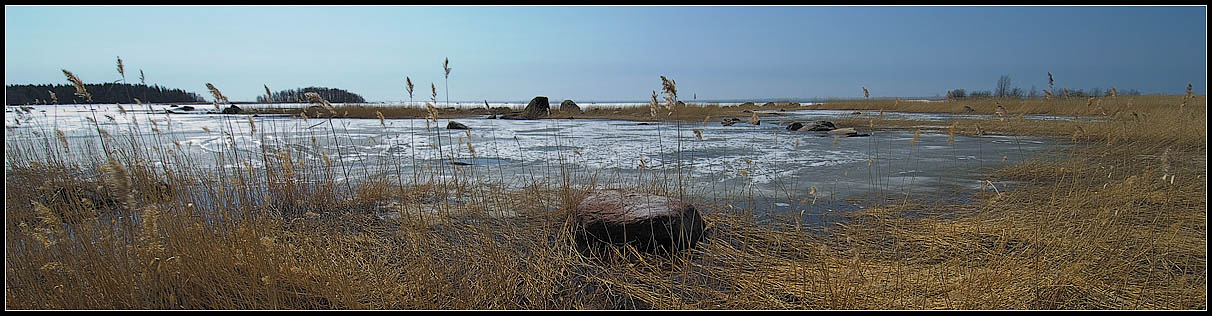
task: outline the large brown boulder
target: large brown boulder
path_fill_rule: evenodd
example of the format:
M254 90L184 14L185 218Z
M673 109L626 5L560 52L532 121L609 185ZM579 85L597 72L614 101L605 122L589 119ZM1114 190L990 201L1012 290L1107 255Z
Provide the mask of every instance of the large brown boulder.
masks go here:
M537 119L547 115L550 111L548 98L543 96L537 96L531 100L521 113L514 113L505 115L500 118L505 119L526 119L528 120Z
M576 236L577 244L583 249L594 249L609 245L619 246L630 245L641 251L652 253L668 253L693 248L702 237L705 225L698 212L691 204L669 197L632 191L616 190L600 190L591 192L579 203L575 211L576 220L579 226Z
M562 101L560 105L559 110L565 112L578 113L582 113L582 110L574 101L565 99L567 100Z
M220 112L223 114L239 114L243 112L243 109L242 109L234 104L224 109Z

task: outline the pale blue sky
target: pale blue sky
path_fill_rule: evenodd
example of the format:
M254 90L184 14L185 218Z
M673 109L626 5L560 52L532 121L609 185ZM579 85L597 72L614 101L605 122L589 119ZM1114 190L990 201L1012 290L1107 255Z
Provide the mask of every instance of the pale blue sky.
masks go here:
M1189 82L1204 94L1207 75L1207 7L596 7L225 7L5 7L5 84L67 83L59 69L68 69L89 83L118 80L114 57L123 57L129 82L138 82L138 69L145 70L148 82L205 94L205 82L213 83L232 100L250 100L263 93L263 83L276 90L310 86L336 87L358 93L370 101L407 100L403 77L410 76L417 85L417 100L428 100L430 83L437 84L440 100L445 98L441 64L444 58L451 58L451 100L521 101L537 95L578 100L645 100L660 84L660 74L677 80L683 100L696 93L699 99L859 97L865 85L876 96L934 96L955 88L990 90L1000 75L1008 75L1022 89L1047 87L1047 71L1055 75L1058 87L1137 89L1145 93L1182 93Z

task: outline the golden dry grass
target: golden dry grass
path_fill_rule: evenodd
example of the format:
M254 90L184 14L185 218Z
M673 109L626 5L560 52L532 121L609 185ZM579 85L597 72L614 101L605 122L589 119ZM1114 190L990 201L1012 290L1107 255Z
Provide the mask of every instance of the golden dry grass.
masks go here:
M464 182L405 182L394 174L373 176L355 189L335 184L333 164L304 165L286 153L260 153L266 168L239 167L224 176L207 173L134 137L116 136L108 155L96 153L92 163L75 164L52 158L85 153L67 151L51 138L44 147L6 140L6 307L10 309L1001 309L1207 309L1206 99L1202 96L1179 109L1172 96L1102 103L1138 113L1130 119L1115 115L1069 122L986 119L945 122L940 131L954 125L957 133L991 133L1060 136L1072 143L1059 159L1030 161L989 173L990 179L1021 182L1014 190L981 193L964 205L901 200L846 214L847 220L823 233L801 231L789 214L758 222L750 212L703 203L709 233L699 248L671 256L655 256L620 247L598 255L583 255L573 248L571 206L594 184L572 177L515 191ZM656 118L693 121L755 106L732 109L676 107ZM367 108L372 116L433 115L420 108L393 114L389 108ZM1000 103L1013 115L1056 103ZM478 202L457 205L437 203L450 194L466 195ZM610 114L652 118L647 107ZM925 123L884 121L872 125L893 128ZM386 204L399 218L375 216ZM53 159L30 161L42 149ZM163 169L147 160L172 163Z
M1189 101L1193 104L1206 104L1206 96L1196 96L1192 98L1182 95L1146 95L1137 96L1097 97L1093 98L1083 97L1047 99L983 98L956 99L924 102L892 99L860 100L834 100L812 105L809 109L866 110L897 112L949 113L966 113L964 106L969 106L981 114L994 114L1000 105L1012 116L1021 114L1094 115L1118 117L1126 115L1152 113L1163 110L1176 109L1185 101Z

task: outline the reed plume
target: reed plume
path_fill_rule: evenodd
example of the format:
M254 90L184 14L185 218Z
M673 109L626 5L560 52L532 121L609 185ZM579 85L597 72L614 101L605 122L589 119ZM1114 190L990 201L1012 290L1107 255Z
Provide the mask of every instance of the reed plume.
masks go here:
M1185 107L1187 104L1189 99L1193 98L1192 93L1192 84L1189 83L1186 90L1186 94L1184 98L1182 100L1180 106L1180 111L1185 109Z
M660 76L662 83L662 92L666 94L667 107L672 108L676 103L677 94L676 81L668 79L664 76Z
M861 88L863 89L864 97L865 99L869 98L869 92L867 88L865 87Z
M60 130L56 128L54 131L55 137L58 139L65 149L70 149L69 144L64 133Z
M1055 89L1054 88L1054 80L1053 75L1049 72L1048 72L1049 90Z
M651 95L650 106L650 116L655 117L657 113L657 109L659 106L659 102L657 92L654 90Z
M57 104L58 102L58 100L56 94L52 91L48 90L48 92L53 103L53 104Z
M146 85L146 82L144 73L142 69L139 70L140 76L140 80L142 85Z
M445 74L445 89L447 105L448 106L450 105L449 90L449 76L451 72L452 68L449 67L449 60L450 59L446 58L443 63L443 67Z
M406 76L406 87L410 97L410 102L414 95L414 85L410 78Z
M122 59L118 55L117 60L117 70L120 74L122 76L122 80L125 84L125 76L124 67Z
M229 103L229 100L224 96L222 94L214 85L210 83L205 83L208 89L214 97L216 103L220 103L224 104Z
M75 95L83 97L89 102L93 101L92 100L91 94L86 90L85 85L78 77L71 72L63 68L63 72L69 81L72 83L76 90Z
M446 58L443 64L443 66L445 73L445 77L448 79L451 72L452 68L449 67L449 60L450 59Z
M271 90L269 89L267 85L263 85L264 88L267 94L266 101L268 103L273 103L273 99Z
M427 118L427 125L428 127L428 123L431 119L435 124L437 121L437 110L432 104L427 102L428 103L425 103L426 108L429 115Z
M309 103L322 105L331 111L334 111L332 105L326 100L317 93L313 92L308 92L303 94Z

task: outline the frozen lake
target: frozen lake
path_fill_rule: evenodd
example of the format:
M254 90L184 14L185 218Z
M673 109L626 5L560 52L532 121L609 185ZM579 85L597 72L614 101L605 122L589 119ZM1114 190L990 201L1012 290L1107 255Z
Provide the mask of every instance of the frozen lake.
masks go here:
M305 120L283 116L163 114L166 105L126 106L127 113L121 113L115 105L34 106L29 114L18 115L11 106L6 108L6 148L15 141L32 147L51 139L54 128L63 131L76 153L85 152L84 146L97 146L99 135L90 119L94 117L102 129L113 136L136 135L146 143L178 148L195 168L218 168L218 152L233 153L244 160L226 159L221 167L263 167L262 152L290 154L293 159L323 165L325 157L340 170L337 181L355 181L376 173L395 177L398 168L409 179L415 169L424 174L457 168L472 179L518 187L547 178L559 180L563 169L581 181L592 177L600 184L619 186L639 183L641 176L686 182L688 194L704 198L750 198L778 209L797 209L790 201L810 198L814 187L821 204L847 208L847 199L866 200L906 196L943 200L962 199L982 189L987 171L1031 158L1056 142L1047 138L1004 136L955 136L953 144L946 133L924 133L913 143L913 131L875 131L871 137L836 138L815 132L788 131L778 122L837 119L855 111L815 110L786 111L756 126L743 123L723 127L717 120L706 123L644 123L608 120L504 120L480 118L453 119L470 127L470 131L445 129L448 119L428 123L422 119L313 119ZM937 121L973 115L926 114L884 112L885 117ZM257 132L251 135L250 117ZM993 183L1000 188L1013 184ZM96 158L79 154L80 159Z

